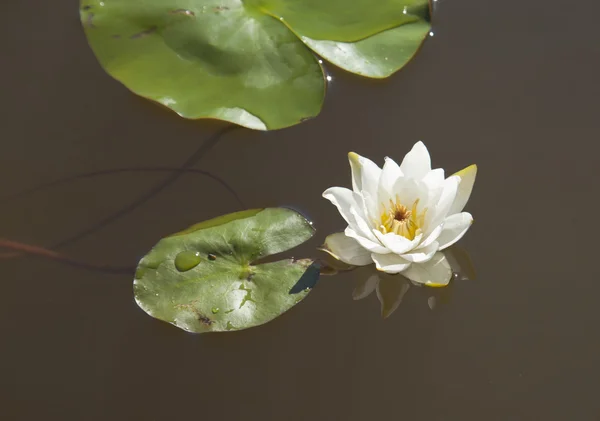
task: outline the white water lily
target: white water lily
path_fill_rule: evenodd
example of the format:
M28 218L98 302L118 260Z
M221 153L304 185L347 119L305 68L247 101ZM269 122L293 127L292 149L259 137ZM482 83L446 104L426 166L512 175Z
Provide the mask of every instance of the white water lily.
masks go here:
M336 258L350 265L361 266L375 263L377 269L390 274L401 274L414 282L434 286L447 285L452 275L452 269L441 251L455 243L466 233L473 221L471 214L462 211L470 196L478 167L472 165L445 179L444 169L432 169L429 152L422 142L417 142L400 165L386 157L384 167L380 168L370 160L352 152L349 156L352 173L352 190L340 187L333 187L324 191L323 196L334 204L348 224L346 231L328 236L323 249Z

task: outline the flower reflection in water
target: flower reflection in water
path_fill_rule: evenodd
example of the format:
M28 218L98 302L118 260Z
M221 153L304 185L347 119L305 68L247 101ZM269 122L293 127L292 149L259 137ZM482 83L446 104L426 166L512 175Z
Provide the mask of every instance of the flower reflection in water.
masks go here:
M391 275L384 272L374 270L371 275L363 278L358 281L353 292L353 300L360 300L369 296L374 290L381 305L381 314L383 318L387 318L396 310L411 287L415 287L430 293L426 303L432 310L439 306L449 302L455 282L459 281L474 280L476 275L471 259L465 250L457 246L453 246L443 252L450 265L453 273L452 278L447 286L438 288L425 286L412 281L401 275Z

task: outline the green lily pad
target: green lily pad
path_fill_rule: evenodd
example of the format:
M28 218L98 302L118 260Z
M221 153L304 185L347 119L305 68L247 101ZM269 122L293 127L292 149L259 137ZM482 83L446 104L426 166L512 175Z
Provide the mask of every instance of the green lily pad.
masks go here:
M318 115L322 106L326 88L325 78L319 62L307 46L335 64L349 71L369 77L386 77L406 64L418 49L429 28L429 0L380 0L375 8L370 0L214 0L81 0L81 18L87 38L97 58L107 72L137 94L157 102L190 119L209 118L221 119L254 129L267 130L284 128Z
M356 42L350 43L316 40L306 37L302 37L303 42L321 56L342 69L363 76L373 78L386 78L399 70L411 60L418 51L425 37L429 34L432 25L427 21L415 21L383 32Z
M304 299L319 278L319 269L312 259L285 259L273 262L261 263L264 258L293 248L309 239L315 233L312 224L295 211L283 208L269 208L238 212L201 223L163 239L139 262L134 281L134 295L139 306L150 315L188 331L197 333L240 330L263 324L277 317Z
M418 20L424 4L428 5L428 0L380 0L375 3L371 0L243 0L244 4L280 19L297 34L316 39L350 42L363 39L385 30Z

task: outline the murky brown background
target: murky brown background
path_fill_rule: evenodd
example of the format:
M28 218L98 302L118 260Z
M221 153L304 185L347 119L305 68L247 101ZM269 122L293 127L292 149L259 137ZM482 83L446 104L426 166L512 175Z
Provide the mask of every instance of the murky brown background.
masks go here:
M247 207L294 205L312 217L319 232L297 255L309 255L328 233L345 227L335 208L319 196L327 186L350 184L346 154L350 149L381 162L385 154L400 159L419 138L426 142L436 165L452 171L477 162L480 173L468 208L477 222L460 244L469 251L478 271L478 280L455 283L450 303L430 311L426 294L409 292L403 304L389 319L381 320L376 295L355 303L350 295L360 271L321 280L310 296L284 316L265 326L233 334L192 335L145 315L132 300L132 275L115 275L76 268L48 259L30 257L0 261L1 284L0 305L0 419L5 420L429 420L600 420L598 385L600 378L598 227L600 45L597 24L600 8L597 0L572 3L554 0L444 0L436 10L433 36L410 66L386 82L365 81L332 69L333 80L322 116L293 128L267 134L238 129L226 133L194 166L220 176L236 190ZM2 26L0 196L5 197L42 183L90 171L156 166L179 167L213 134L227 126L218 122L189 122L134 96L103 72L88 47L79 23L76 0L56 2L11 2L5 6ZM93 227L111 214L129 206L168 175L163 173L122 173L76 181L20 198L0 201L0 238L49 247ZM214 180L188 173L134 211L59 250L85 262L132 267L161 237L199 221L240 209L234 198Z

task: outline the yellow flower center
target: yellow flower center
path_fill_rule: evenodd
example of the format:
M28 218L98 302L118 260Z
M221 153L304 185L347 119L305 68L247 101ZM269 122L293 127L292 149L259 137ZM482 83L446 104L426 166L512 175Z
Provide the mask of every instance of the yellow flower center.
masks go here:
M427 209L418 214L418 208L419 199L415 200L410 209L401 203L400 199L397 195L395 201L390 198L389 206L382 204L382 212L380 217L380 221L377 222L378 230L384 234L391 232L404 237L410 240L414 239L424 224L425 216Z

